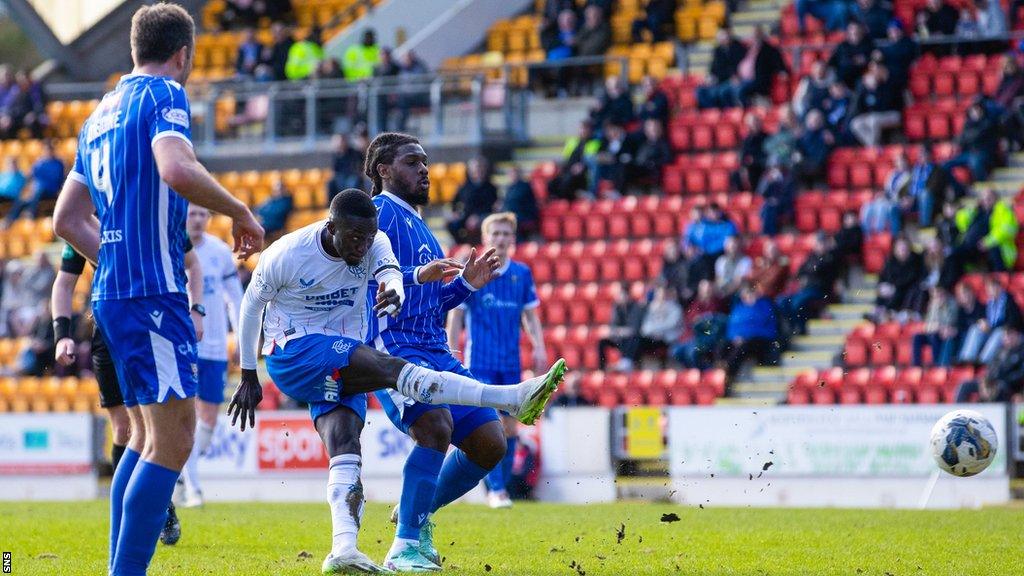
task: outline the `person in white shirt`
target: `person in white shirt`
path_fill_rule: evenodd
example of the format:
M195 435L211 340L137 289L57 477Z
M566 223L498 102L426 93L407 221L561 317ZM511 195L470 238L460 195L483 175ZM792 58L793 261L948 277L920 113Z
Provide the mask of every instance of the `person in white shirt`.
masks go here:
M333 529L332 549L321 567L325 574L354 569L372 573L384 571L356 548L356 541L363 507L359 437L365 420L366 392L390 388L423 403L483 406L507 411L528 425L536 421L563 377L566 363L560 359L546 374L512 386L487 386L465 376L427 369L364 345L369 312L366 293L370 275L380 285L372 311L378 316L397 315L404 301L403 276L386 235L378 231L376 208L367 193L349 188L331 200L329 218L283 236L262 254L242 301L239 329L241 380L228 407L233 426L240 419L242 430L255 424L255 410L263 396L256 368L261 324L267 370L278 388L293 399L308 403L313 421L330 458L328 493ZM464 277L477 275L490 264L472 254L464 266L449 259L437 259L413 271L419 283L438 281L462 268Z
M192 311L204 317L204 333L198 344L198 386L196 407L197 423L193 448L182 474L184 489L179 502L184 507L202 506L203 501L198 472L199 457L210 447L216 429L219 407L223 402L228 369L228 351L227 347L229 326L237 329L238 314L242 298L242 289L231 249L226 243L206 232L211 216L209 209L191 203L187 212L186 230L203 272L203 289L201 302L193 302Z

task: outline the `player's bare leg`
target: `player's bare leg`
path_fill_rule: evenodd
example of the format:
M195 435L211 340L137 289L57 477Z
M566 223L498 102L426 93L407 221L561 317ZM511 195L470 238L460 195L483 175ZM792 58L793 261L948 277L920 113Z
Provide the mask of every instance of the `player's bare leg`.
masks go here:
M493 386L483 384L471 378L448 372L439 372L416 365L366 346L358 346L351 354L348 366L339 370L345 394L352 394L376 391L385 388L393 388L404 395L424 403L491 407L515 415L520 422L530 425L541 415L548 401L561 382L566 370L565 360L558 360L547 373L512 386Z
M353 410L343 406L339 407L317 418L314 425L322 440L330 458L328 486L328 496L332 519L332 548L322 564L322 573L327 574L358 573L386 573L384 569L378 566L357 548L357 538L364 506L363 488L360 480L361 464L360 436L364 422Z

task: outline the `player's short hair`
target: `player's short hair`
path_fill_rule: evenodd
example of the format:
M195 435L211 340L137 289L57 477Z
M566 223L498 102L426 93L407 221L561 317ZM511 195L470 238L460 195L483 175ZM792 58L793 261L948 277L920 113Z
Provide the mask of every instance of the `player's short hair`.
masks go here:
M362 218L376 218L377 214L376 207L367 193L361 190L353 188L349 188L344 190L336 195L331 201L330 206L330 212L332 219L336 217L343 216Z
M517 229L517 218L514 212L499 212L488 216L481 222L481 232L483 235L487 235L491 227L496 224L502 223L510 225L512 229L512 233L515 234Z
M364 173L372 182L371 196L376 196L383 191L382 179L378 172L377 167L381 164L389 164L394 161L398 148L408 144L419 144L419 140L412 135L395 132L385 132L376 136L371 142L367 150L364 168Z
M130 38L132 54L136 65L165 62L183 47L194 47L195 25L193 19L185 9L176 4L160 2L156 4L139 8L135 13L132 19Z

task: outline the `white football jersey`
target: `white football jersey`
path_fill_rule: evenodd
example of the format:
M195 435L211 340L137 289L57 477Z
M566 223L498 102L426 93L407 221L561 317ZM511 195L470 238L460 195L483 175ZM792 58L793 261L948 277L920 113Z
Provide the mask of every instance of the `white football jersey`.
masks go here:
M227 361L227 340L229 325L237 329L237 320L242 297L242 289L230 247L220 239L208 234L204 234L201 243L193 247L201 267L203 278L203 296L202 303L207 314L203 321L204 335L198 346L198 357L206 360Z
M262 352L267 355L275 343L282 347L287 341L309 334L339 335L362 341L366 337L369 311L366 294L369 278L390 269L400 277L399 267L388 238L383 232L378 232L369 251L359 266L348 266L343 259L329 256L322 247L320 236L326 222L320 221L283 236L262 253L247 291L258 300L267 303L263 327L264 343Z

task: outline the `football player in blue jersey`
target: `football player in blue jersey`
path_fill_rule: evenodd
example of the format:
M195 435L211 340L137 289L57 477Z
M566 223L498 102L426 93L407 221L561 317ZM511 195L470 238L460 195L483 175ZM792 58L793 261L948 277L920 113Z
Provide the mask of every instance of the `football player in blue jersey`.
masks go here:
M448 342L451 350L459 350L464 325L468 331L462 359L476 378L489 384L500 385L516 384L521 380L520 351L520 325L525 327L533 349L533 371L544 371L547 367L547 357L540 320L536 310L540 304L530 269L523 263L511 260L511 254L515 245L517 223L515 213L506 212L489 215L480 225L485 249L493 248L501 263L494 279L451 312L448 323ZM489 505L493 508L507 508L513 505L506 490L506 482L511 469L517 442L518 422L508 414L502 413L502 421L507 441L506 457L485 478Z
M448 283L421 283L420 272L425 265L445 256L437 239L419 214L418 207L428 203L429 183L426 153L416 138L399 132L378 134L368 148L364 174L372 181L374 202L378 210L379 229L388 236L404 277L406 303L397 318L381 318L370 334L377 349L435 370L467 375L471 373L451 354L445 330L445 315L490 281L501 264L492 248L478 258L473 250L461 274ZM453 405L427 405L389 390L375 393L392 422L416 442L404 468L403 490L395 519L398 525L395 540L385 559L385 567L399 572L440 571L440 557L433 544L430 514L473 489L504 458L507 440L495 409ZM449 445L458 447L446 456ZM556 368L565 364L559 359Z
M222 187L196 159L190 138L190 109L183 85L191 71L195 45L195 25L190 15L178 5L161 3L140 7L133 16L130 37L134 70L105 95L82 127L75 164L61 192L54 216L54 231L87 259L97 263L92 297L94 317L108 344L131 423L131 437L111 484L110 573L117 576L145 575L165 519L174 485L192 449L196 415L194 401L197 384L197 337L185 288L184 254L187 240L183 233L188 203L193 202L230 217L236 252L244 259L262 248L263 230L249 209Z

